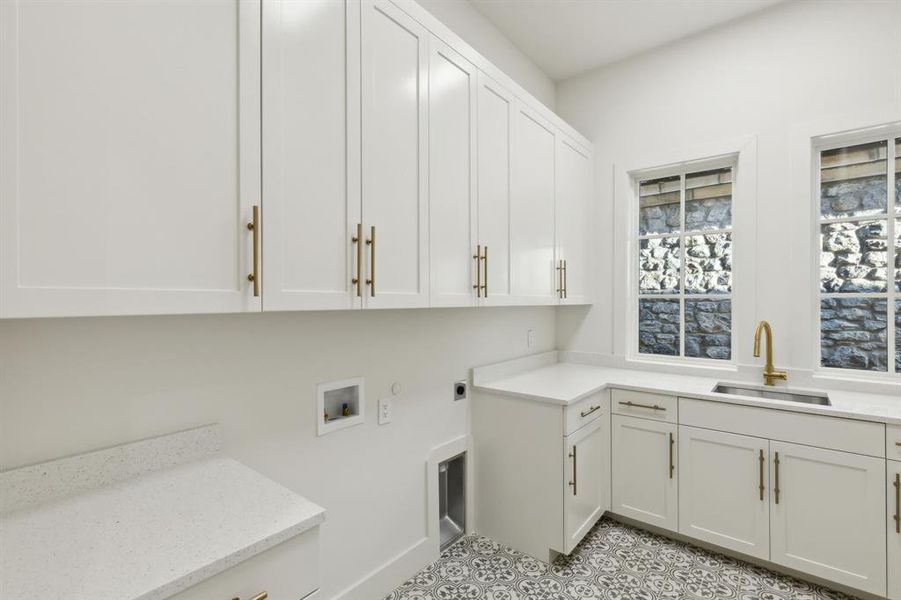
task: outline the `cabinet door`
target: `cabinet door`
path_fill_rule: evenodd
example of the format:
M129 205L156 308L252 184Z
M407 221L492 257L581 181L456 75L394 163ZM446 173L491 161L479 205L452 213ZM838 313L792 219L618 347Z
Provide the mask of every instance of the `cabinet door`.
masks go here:
M762 559L769 559L769 525L768 440L684 426L679 426L679 533Z
M564 552L568 555L603 514L603 462L605 457L604 446L610 440L605 438L602 421L607 415L603 415L565 438L564 475Z
M662 422L617 415L612 416L612 512L673 531L678 530L678 481L676 469L678 449L676 443L676 425Z
M359 3L330 0L264 0L263 9L263 169L265 181L263 310L343 309L361 306L353 281L357 259L353 237L360 219L359 172L359 55Z
M558 274L558 287L562 275L564 292L560 298L560 304L589 304L590 254L589 244L591 237L592 158L590 153L569 139L560 136L557 141L556 178L557 267L564 267Z
M771 461L771 560L776 563L854 588L881 595L886 593L885 460L877 458L780 442L770 441Z
M371 308L426 307L429 301L428 268L428 87L428 32L388 0L362 0L362 198L365 246L365 306Z
M105 2L82 0L47 2L19 0L0 2L0 85L3 109L0 118L0 241L0 316L9 317L225 312L260 310L247 276L252 270L252 235L248 228L253 206L260 204L260 4L254 1L212 0Z
M888 542L887 546L888 552L887 558L888 572L888 597L892 600L901 600L901 462L893 461L887 461L887 469L888 479L887 484Z
M478 221L479 240L487 255L486 265L487 293L481 300L482 304L494 306L512 304L512 278L511 225L511 193L510 186L512 117L515 109L514 98L510 92L483 73L479 73L477 104L478 112L477 134Z
M430 39L429 92L429 144L430 284L430 302L432 306L474 306L482 291L473 287L478 284L476 276L483 264L476 264L477 225L475 140L477 72L473 66L437 38Z
M513 294L515 302L521 304L557 304L557 289L554 263L555 245L555 212L554 205L555 183L555 133L539 116L518 103L514 115L513 142L513 157L511 179L512 202L511 211L511 232L513 271Z

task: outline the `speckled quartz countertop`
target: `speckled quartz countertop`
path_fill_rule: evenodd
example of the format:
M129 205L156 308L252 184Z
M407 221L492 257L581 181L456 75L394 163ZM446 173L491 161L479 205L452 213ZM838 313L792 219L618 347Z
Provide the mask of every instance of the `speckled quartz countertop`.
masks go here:
M166 598L325 521L325 510L219 452L218 428L213 426L0 473L0 598L122 600L153 600Z
M823 406L716 393L711 392L717 383L730 381L729 377L700 377L663 373L645 370L614 368L563 362L557 362L554 352L473 370L473 379L476 389L562 405L567 405L604 389L613 388L657 393L730 403L872 421L901 426L901 394L879 394L795 386L787 386L795 390L827 393L832 406ZM749 382L738 382L745 386Z

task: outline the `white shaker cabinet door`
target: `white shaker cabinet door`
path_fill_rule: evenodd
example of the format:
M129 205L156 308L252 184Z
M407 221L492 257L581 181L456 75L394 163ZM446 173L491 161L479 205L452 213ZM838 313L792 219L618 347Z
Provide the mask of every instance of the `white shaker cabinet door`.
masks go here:
M888 597L892 600L901 600L901 462L888 460L887 465L888 480L887 485L888 540L887 547L888 553L887 557L888 575Z
M557 266L558 286L563 289L559 299L561 304L590 304L590 246L591 232L592 160L591 153L567 138L559 136L557 141L556 172L555 178L556 186Z
M679 426L679 464L680 470L679 493L679 533L762 559L769 559L769 489L768 474L769 440L684 426Z
M0 2L0 95L0 156L0 316L9 317L224 312L260 310L247 276L252 272L252 206L260 204L260 3L252 0L213 0L101 2L86 0L12 0Z
M771 441L771 561L816 576L878 595L886 594L885 459L780 442Z
M558 298L555 265L555 133L545 121L521 104L517 104L513 121L513 134L511 188L512 193L511 222L513 273L513 295L517 304L557 304Z
M432 306L475 306L483 291L479 286L483 280L481 250L477 243L476 166L475 150L477 72L473 66L440 40L432 37L430 43L429 86L429 178L430 302Z
M564 496L564 553L569 554L593 526L601 516L605 507L603 496L606 492L604 481L604 460L610 456L604 449L610 441L603 423L610 415L602 415L592 422L564 438L564 480L563 484Z
M365 306L369 308L404 308L429 306L428 210L428 33L420 24L386 0L362 0L362 212L365 264L363 269Z
M508 90L483 73L479 73L477 104L478 110L477 136L478 226L479 241L486 256L485 264L486 292L480 300L483 305L495 306L512 304L511 203L510 178L511 174L512 120L516 105L514 97Z
M612 415L612 512L663 528L676 531L678 527L678 475L676 468L678 453L675 424L618 415Z
M263 0L263 102L264 247L263 310L345 309L361 307L363 284L355 285L358 257L354 240L360 221L359 137L360 133L359 2L336 0Z

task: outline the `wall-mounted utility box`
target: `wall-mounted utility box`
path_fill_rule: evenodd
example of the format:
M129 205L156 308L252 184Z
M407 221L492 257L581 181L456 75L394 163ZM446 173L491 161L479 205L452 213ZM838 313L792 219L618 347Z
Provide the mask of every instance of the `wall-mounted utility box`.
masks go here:
M322 383L317 386L317 430L319 436L364 422L364 414L365 402L363 377Z

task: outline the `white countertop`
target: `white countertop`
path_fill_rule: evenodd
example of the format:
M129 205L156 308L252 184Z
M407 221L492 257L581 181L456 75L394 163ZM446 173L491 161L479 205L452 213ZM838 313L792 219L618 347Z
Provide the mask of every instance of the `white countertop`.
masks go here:
M153 600L166 598L325 521L325 510L219 452L175 464L69 495L61 493L48 501L35 500L0 514L0 598L121 600ZM71 463L55 469L53 462L1 474L0 493L16 495L9 486L14 481L18 489L30 487L29 476L59 476L58 470L72 474ZM79 468L94 464L91 474L105 473L115 479L123 464L107 469L115 448L59 461L80 461ZM34 484L46 488L46 482L39 479Z
M474 372L475 389L561 405L570 404L600 390L611 388L660 393L730 403L880 422L901 425L901 397L877 394L788 386L792 389L827 393L832 406L823 406L715 393L711 391L717 383L728 382L729 378L698 377L637 370L568 363L537 365L533 363L527 370L508 369L513 374L505 374L505 369L493 364L482 376ZM776 386L775 391L787 386Z

